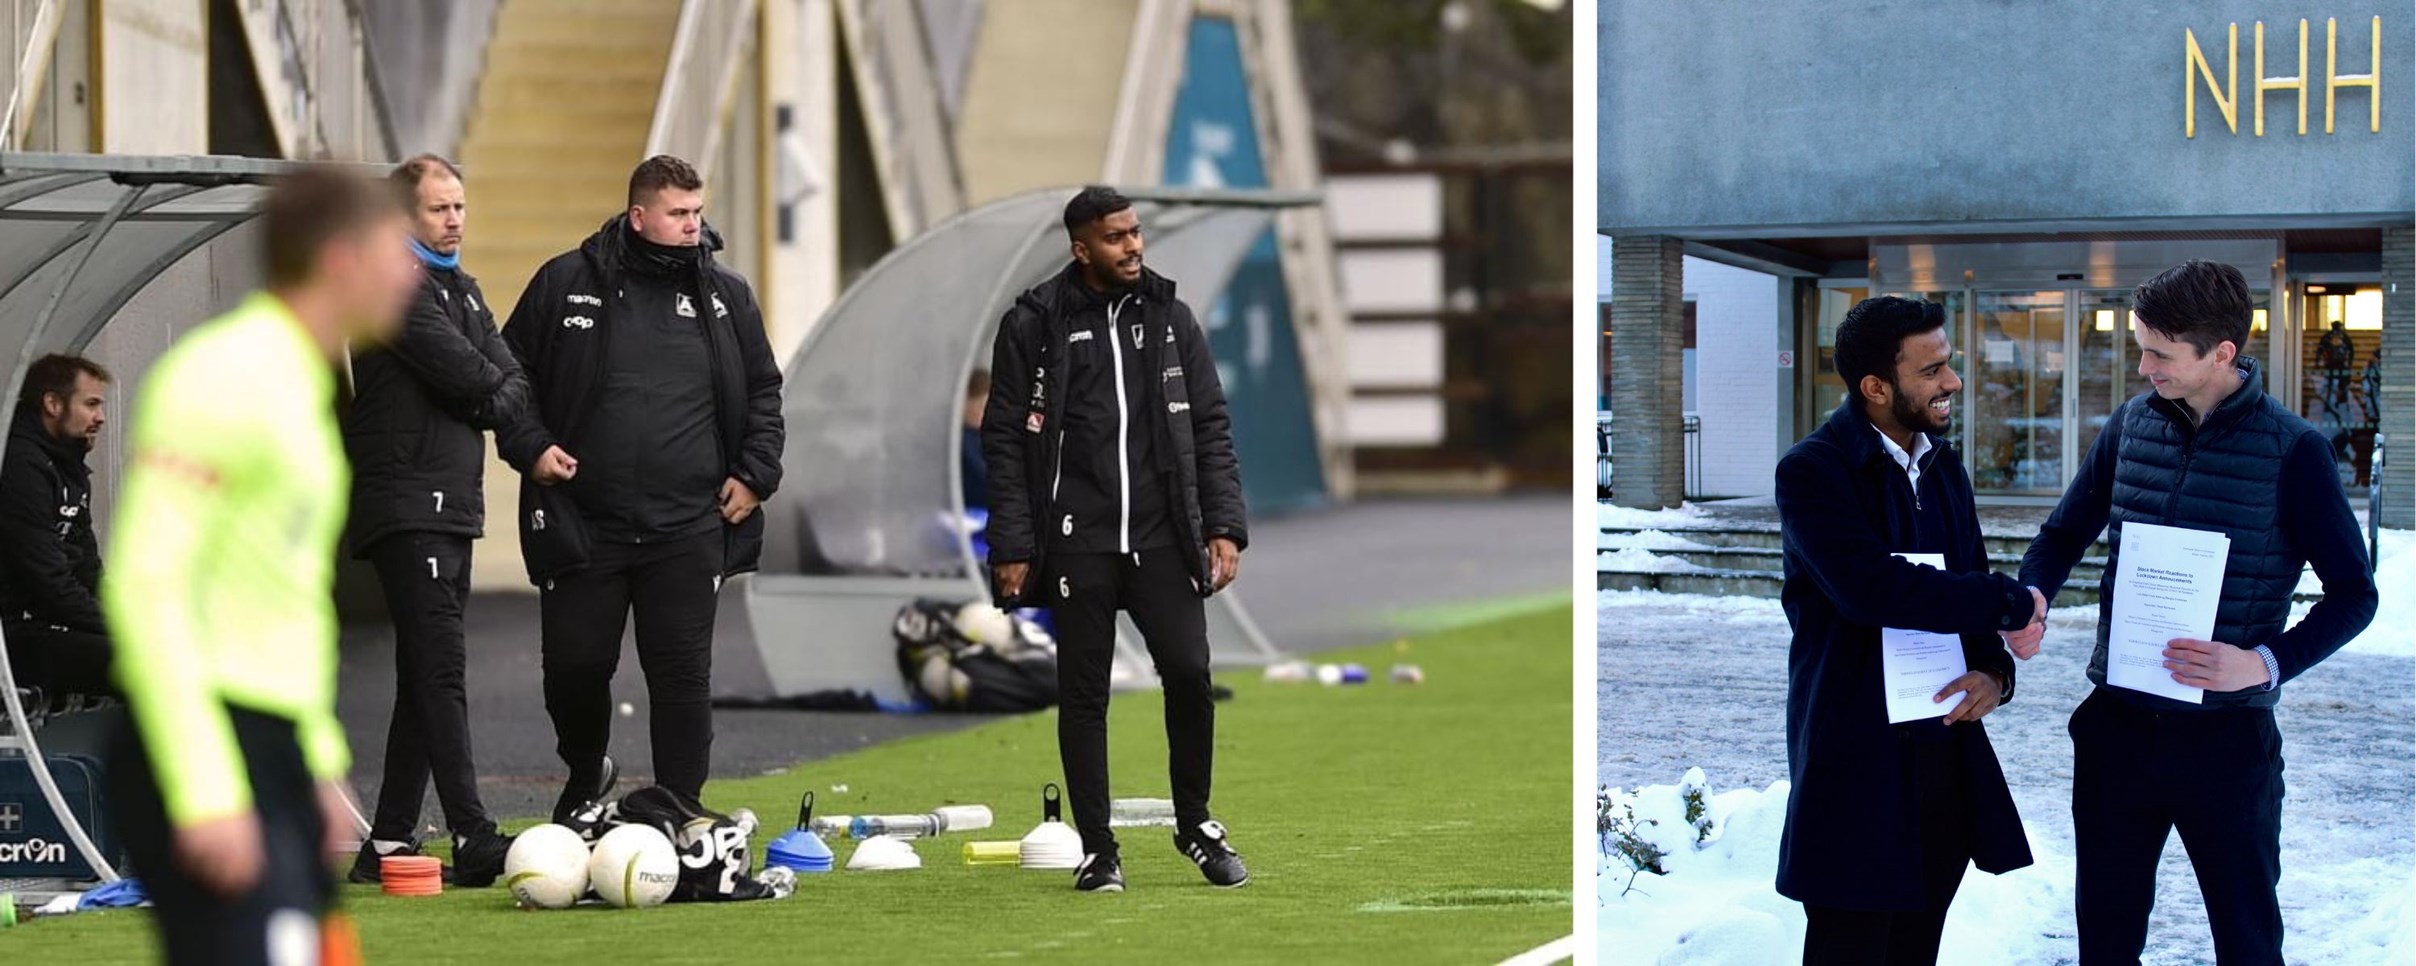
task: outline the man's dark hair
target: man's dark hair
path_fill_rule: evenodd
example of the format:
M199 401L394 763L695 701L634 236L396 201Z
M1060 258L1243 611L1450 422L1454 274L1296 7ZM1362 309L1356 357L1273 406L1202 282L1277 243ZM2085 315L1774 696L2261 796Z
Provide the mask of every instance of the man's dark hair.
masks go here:
M1896 385L1897 363L1904 338L1940 329L1946 323L1943 307L1936 302L1892 296L1883 296L1863 300L1850 309L1835 334L1834 367L1845 384L1850 399L1864 399L1859 388L1863 376L1877 376L1892 385Z
M1131 201L1113 188L1100 185L1091 185L1082 189L1065 205L1063 223L1069 237L1078 237L1080 229L1116 212L1132 207Z
M275 178L260 214L267 282L272 288L302 284L311 274L319 251L332 239L365 228L379 219L403 212L391 187L353 172L312 165Z
M2239 270L2228 264L2193 259L2174 266L2135 288L2132 309L2141 324L2166 337L2191 344L2202 358L2223 341L2232 341L2236 351L2246 349L2251 323L2253 306L2246 280Z
M702 191L705 183L693 166L683 159L669 155L656 155L641 162L631 173L628 189L628 205L637 206L666 188Z
M82 357L70 354L50 354L37 359L29 368L20 390L19 404L38 409L46 396L56 395L64 401L72 398L80 376L88 375L104 384L113 381L110 373L100 365Z

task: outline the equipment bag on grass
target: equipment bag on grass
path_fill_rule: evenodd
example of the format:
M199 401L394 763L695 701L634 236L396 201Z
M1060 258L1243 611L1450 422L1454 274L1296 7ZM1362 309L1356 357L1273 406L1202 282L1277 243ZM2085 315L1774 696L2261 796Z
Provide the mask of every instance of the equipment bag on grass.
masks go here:
M1047 708L1057 703L1057 659L1053 639L1035 623L1005 612L984 601L958 603L925 598L902 607L893 623L899 667L910 691L937 710L991 713L1015 713Z
M592 806L594 823L589 829L573 828L587 838L591 829L597 838L612 825L643 824L659 830L671 841L680 861L679 881L668 902L714 902L780 898L784 891L749 874L752 867L748 828L730 816L706 808L658 785L632 790L615 803ZM589 818L585 809L578 818L584 824Z

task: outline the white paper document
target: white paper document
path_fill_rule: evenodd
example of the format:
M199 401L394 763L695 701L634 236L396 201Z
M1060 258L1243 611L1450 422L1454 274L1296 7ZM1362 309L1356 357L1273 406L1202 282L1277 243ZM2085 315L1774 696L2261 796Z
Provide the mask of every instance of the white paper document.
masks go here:
M2169 641L2176 638L2209 639L2213 631L2228 554L2228 536L2223 533L2128 522L2120 528L2117 567L2108 635L2106 683L2192 703L2202 703L2203 689L2175 682L2162 654Z
M1943 716L1962 702L1968 693L1959 693L1944 702L1933 702L1936 692L1967 671L1959 635L1894 628L1882 628L1883 680L1890 724ZM1897 554L1907 561L1944 570L1943 554Z

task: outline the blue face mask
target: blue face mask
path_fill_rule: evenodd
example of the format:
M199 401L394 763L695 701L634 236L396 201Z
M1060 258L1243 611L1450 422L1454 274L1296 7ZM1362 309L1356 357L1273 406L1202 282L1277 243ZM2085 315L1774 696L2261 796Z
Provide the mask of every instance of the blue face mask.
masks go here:
M412 238L409 243L415 255L427 266L447 270L456 270L460 261L458 252L450 255L442 255L427 247L416 238Z

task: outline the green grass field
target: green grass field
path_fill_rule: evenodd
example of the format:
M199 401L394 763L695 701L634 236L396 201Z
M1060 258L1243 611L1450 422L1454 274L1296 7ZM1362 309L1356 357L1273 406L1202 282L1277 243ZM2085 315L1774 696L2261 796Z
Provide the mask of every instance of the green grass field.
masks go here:
M902 812L950 802L986 802L1000 816L998 829L920 842L921 871L803 876L794 898L753 903L535 912L515 910L503 889L457 890L435 899L397 899L354 885L343 896L371 962L553 963L729 963L803 960L1136 959L1162 957L1225 961L1494 962L1571 932L1571 606L1564 595L1407 640L1318 656L1367 664L1379 679L1364 687L1264 684L1254 672L1227 675L1238 697L1220 708L1215 806L1254 872L1246 889L1210 889L1157 828L1120 832L1129 891L1120 895L1075 894L1070 873L965 867L958 854L968 838L1018 839L1039 817L1039 786L1057 778L1053 712L1024 716L947 734L895 742L772 775L710 784L707 803L722 810L751 806L771 827L757 834L756 852L794 816L798 794L814 789L820 814ZM114 910L36 921L0 933L0 962L34 964L138 963L154 957L145 912ZM1112 755L1119 796L1166 795L1160 701L1154 693L1121 695L1112 706ZM1381 680L1394 662L1421 664L1428 682L1406 687ZM853 844L833 843L842 864ZM1422 627L1453 624L1432 614Z

